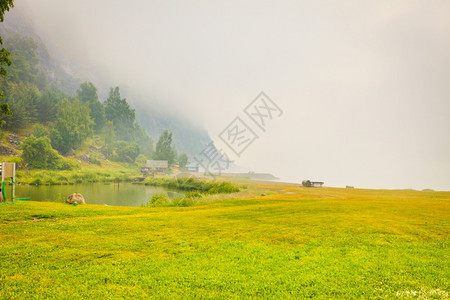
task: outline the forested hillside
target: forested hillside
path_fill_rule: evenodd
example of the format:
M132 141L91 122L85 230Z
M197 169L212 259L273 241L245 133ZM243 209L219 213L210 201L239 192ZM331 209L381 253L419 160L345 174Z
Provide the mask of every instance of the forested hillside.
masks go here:
M31 38L15 34L6 38L5 46L11 53L11 65L6 68L8 76L0 82L0 88L4 94L4 99L12 112L12 116L3 116L3 127L2 135L6 135L4 130L16 133L26 133L27 137L19 147L23 152L22 157L29 166L35 168L68 169L75 167L59 155L73 156L76 150L83 146L88 138L97 148L97 155L101 155L105 159L133 163L140 154L142 160L153 157L153 141L135 119L135 111L121 95L119 87L111 88L109 95L103 103L99 100L96 87L90 82L83 82L76 91L75 95L71 95L62 90L56 83L49 82L48 78L39 67L39 58L37 54L37 43ZM99 163L98 157L92 157L89 153L89 162Z
M138 107L139 113L121 93L120 87L116 86L105 88L105 82L101 78L97 80L106 92L101 92L94 82L84 79L93 78L92 74L84 75L68 62L63 62L52 55L38 35L20 13L12 11L0 26L0 34L4 40L4 47L11 52L11 66L6 67L8 76L0 81L0 89L5 94L2 102L9 105L13 116L2 115L1 140L12 133L19 134L16 145L7 143L0 147L0 156L21 155L25 165L32 168L70 169L75 167L80 159L89 163L100 164L104 160L139 163L152 158L167 159L174 164L179 163L179 156L184 165L186 153L191 156L199 152L210 140L206 131L193 127L185 120L159 112L142 104ZM169 148L163 150L155 148L158 138L170 139ZM133 103L139 103L139 99L134 99Z

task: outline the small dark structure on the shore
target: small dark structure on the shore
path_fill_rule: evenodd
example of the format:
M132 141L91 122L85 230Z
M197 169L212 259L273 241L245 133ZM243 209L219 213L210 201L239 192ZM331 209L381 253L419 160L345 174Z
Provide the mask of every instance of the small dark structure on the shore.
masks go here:
M316 182L308 180L303 180L302 182L302 186L305 187L322 187L324 183L325 182Z

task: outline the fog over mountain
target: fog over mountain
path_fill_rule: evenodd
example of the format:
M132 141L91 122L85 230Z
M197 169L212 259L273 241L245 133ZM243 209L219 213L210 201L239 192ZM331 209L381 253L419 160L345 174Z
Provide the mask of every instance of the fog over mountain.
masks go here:
M142 121L153 122L147 115L176 116L193 126L205 129L216 143L236 164L257 172L270 172L283 180L298 181L305 179L325 181L325 185L377 188L427 188L450 190L450 38L449 1L214 1L152 1L84 0L78 1L56 0L16 0L14 9L4 17L7 25L9 14L22 13L52 54L78 77L93 81L104 99L109 87L119 85L125 96L137 109ZM258 136L238 157L219 136L237 116ZM263 130L245 114L244 110L263 90L283 112L274 112L272 120L267 119ZM203 135L202 141L206 143L209 139ZM205 145L197 145L200 151Z
M148 101L141 101L149 98L130 88L126 85L108 81L106 76L101 75L100 70L91 66L83 61L73 57L69 57L57 46L51 43L47 44L48 40L42 38L43 33L30 16L27 7L18 5L12 10L5 22L0 24L0 33L5 39L14 34L32 38L37 44L37 51L39 58L39 66L50 82L70 94L75 95L76 90L80 88L80 84L85 81L91 81L97 86L101 101L105 100L112 85L116 84L120 85L122 95L126 97L136 111L136 116L139 122L156 143L160 134L167 128L173 133L175 146L179 153L185 152L192 156L200 152L211 140L206 131L184 116L155 103L148 105Z

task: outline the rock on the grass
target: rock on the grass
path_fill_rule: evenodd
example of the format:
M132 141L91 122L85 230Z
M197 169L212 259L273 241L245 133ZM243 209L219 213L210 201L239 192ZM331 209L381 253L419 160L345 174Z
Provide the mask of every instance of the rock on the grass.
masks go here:
M73 193L75 194L71 194L66 200L66 203L71 204L85 204L85 200L82 194L78 193Z

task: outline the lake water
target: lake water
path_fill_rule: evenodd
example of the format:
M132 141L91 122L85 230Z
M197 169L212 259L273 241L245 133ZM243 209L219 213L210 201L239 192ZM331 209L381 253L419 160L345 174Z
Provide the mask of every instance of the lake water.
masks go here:
M45 186L23 185L16 185L15 198L22 198L29 197L34 201L42 201L61 202L67 198L71 193L81 193L84 197L87 204L92 204L122 206L140 206L148 202L153 194L163 193L167 194L170 198L180 197L184 194L174 191L168 190L164 188L125 183L118 184L111 184L94 183L90 184L61 185ZM8 190L6 194L9 200L10 194Z

